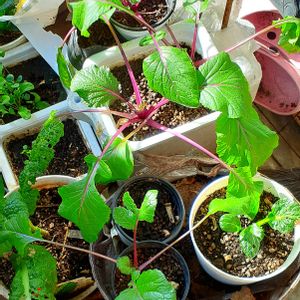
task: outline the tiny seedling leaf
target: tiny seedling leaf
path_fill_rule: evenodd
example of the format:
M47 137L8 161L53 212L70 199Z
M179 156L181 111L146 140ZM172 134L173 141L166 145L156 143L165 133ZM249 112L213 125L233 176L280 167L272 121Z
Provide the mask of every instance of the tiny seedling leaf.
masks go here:
M139 221L146 221L150 223L152 223L154 220L155 212L157 204L157 199L158 191L156 190L149 190L145 195L145 196L141 205L139 213Z
M137 215L131 211L123 207L116 207L113 212L113 218L116 223L123 228L130 230L134 230L136 223L138 219L138 215Z
M250 258L254 258L257 254L260 248L260 244L264 237L264 232L263 228L259 226L258 227L256 223L253 223L253 224L242 230L240 234L240 245L243 252L246 256Z
M238 232L242 229L240 219L235 215L229 214L225 214L223 215L222 215L219 221L220 227L223 231L230 232Z
M125 192L127 193L124 193L122 200L125 207L129 210L136 214L138 214L139 210L136 205L134 201L130 195L129 192Z
M123 274L127 275L131 275L134 270L135 270L131 265L131 264L130 260L128 256L122 256L117 259L117 267L120 271Z
M99 67L95 65L92 65L77 72L72 80L71 85L71 90L79 95L89 107L99 107L107 105L112 101L116 99L119 92L119 82L107 67L103 66Z
M199 79L197 75L197 71L193 65L188 55L186 50L173 47L161 46L159 52L157 51L145 58L143 64L143 71L148 82L149 87L171 101L187 107L199 107L199 97L200 93L199 86Z
M282 233L287 233L291 232L294 228L295 224L296 221L300 220L300 204L295 201L290 200L286 198L282 198L276 202L272 207L272 209L268 216L271 220L268 222L271 227L276 230L277 230Z

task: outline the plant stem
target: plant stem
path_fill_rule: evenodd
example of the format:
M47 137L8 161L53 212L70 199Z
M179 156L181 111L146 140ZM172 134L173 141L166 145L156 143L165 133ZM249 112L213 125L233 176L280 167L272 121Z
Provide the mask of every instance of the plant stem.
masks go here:
M196 49L196 45L198 33L199 24L200 16L200 4L199 4L197 9L197 13L196 13L194 29L193 38L192 44L190 58L191 56L192 61L194 61L195 57Z
M76 30L76 28L74 25L69 31L65 37L64 39L61 47L63 47L66 43L70 37L72 33Z
M258 225L256 226L261 226L268 223L268 222L274 220L272 218L268 217L265 218L261 220L256 223Z
M140 264L139 270L141 271L143 270L155 260L163 254L168 250L187 236L193 231L201 225L210 215L206 215L190 229L182 235L177 239L163 249L155 255L141 265Z
M130 78L132 86L133 86L134 92L136 96L136 101L137 105L139 105L143 102L142 101L140 93L134 74L127 57L119 39L115 31L110 22L107 18L104 18L105 22L109 28L116 42L124 61Z
M38 227L38 226L33 225L33 223L29 220L30 229L35 232L36 231L40 231L43 237L44 236L49 236L49 232L48 231Z
M165 26L172 39L174 43L177 48L181 48L181 47L177 39L176 38L176 37L173 31L169 25L167 23Z
M137 231L139 220L137 219L133 233L133 239L134 255L134 266L137 270L138 266L138 261L137 244Z

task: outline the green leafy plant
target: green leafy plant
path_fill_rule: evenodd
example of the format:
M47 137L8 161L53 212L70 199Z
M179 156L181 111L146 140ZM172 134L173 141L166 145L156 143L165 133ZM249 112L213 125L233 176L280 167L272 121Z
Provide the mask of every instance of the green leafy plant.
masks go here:
M16 79L12 74L5 75L4 67L0 63L0 118L2 118L6 115L18 115L26 120L31 118L31 110L37 109L39 110L48 107L48 103L42 101L40 97L34 90L35 88L33 84L24 80L20 74Z
M0 0L0 16L7 15L14 15L16 11L16 4L19 2L15 0ZM0 22L0 30L1 32L6 31L17 30L11 22Z

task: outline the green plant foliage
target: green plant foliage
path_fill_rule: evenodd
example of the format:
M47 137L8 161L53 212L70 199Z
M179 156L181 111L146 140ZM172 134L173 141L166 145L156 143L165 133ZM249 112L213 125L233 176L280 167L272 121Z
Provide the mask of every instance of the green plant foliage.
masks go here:
M204 80L197 75L197 71L193 65L188 55L186 50L167 46L162 46L159 51L153 53L143 60L143 71L148 83L149 87L171 101L188 107L199 107L199 97L200 93L199 86L202 82Z
M117 260L117 267L120 271L123 274L127 275L131 275L135 270L131 265L131 264L130 260L128 256L122 256L124 257L119 257Z
M16 1L14 0L0 0L0 16L7 15L14 15L16 11ZM15 26L10 22L0 22L0 30L1 32L8 31L16 30Z
M63 85L68 89L70 89L72 78L73 78L75 74L75 70L74 68L65 58L62 51L62 47L58 48L57 59L58 69L60 78Z
M13 259L13 263L16 274L11 285L11 291L9 299L11 300L30 299L55 299L54 294L57 282L56 267L56 261L44 247L35 245L28 245L25 250L25 256L14 255Z
M240 219L235 215L229 214L225 214L223 215L222 215L219 221L220 228L224 231L229 232L238 232L242 229Z
M24 168L19 176L19 180L20 188L19 190L24 202L27 204L30 215L35 211L37 201L40 193L36 190L34 190L30 187L35 183L37 176L42 176L48 167L53 158L55 153L54 148L64 134L64 126L62 122L55 117L55 111L52 111L48 119L44 124L36 139L32 144L32 149L26 152L29 154L28 160L26 160L24 164Z
M264 232L263 228L259 226L255 223L253 223L253 224L242 230L240 234L240 245L243 252L246 256L250 258L254 258L257 254L260 248L260 244L264 237Z
M71 83L71 90L78 93L78 94L86 103L90 107L98 107L108 105L114 100L117 99L117 95L119 95L119 82L107 67L102 66L100 67L93 65L77 72L73 79Z
M273 21L273 25L278 25L276 27L281 29L281 34L278 42L279 46L280 46L290 53L295 53L300 52L300 19L295 17L288 16L283 19L283 20L288 22L285 23L284 24L282 20Z
M197 7L199 7L198 10L199 13L203 13L208 7L208 4L209 6L211 0L183 0L183 7L194 16L197 14ZM195 5L198 4L198 6Z
M140 209L138 209L133 200L128 192L125 193L122 200L125 207L116 207L113 212L113 218L116 223L120 226L126 229L130 230L134 230L136 225L137 221L145 221L151 223L154 221L154 217L157 204L157 200L158 190L149 190L145 195L142 203Z
M276 133L272 131L260 121L259 117L254 108L249 107L247 114L239 118L231 119L228 117L227 113L222 113L218 119L216 124L217 142L217 150L218 156L229 164L233 164L239 167L250 166L252 176L256 174L258 168L264 164L266 160L270 157L274 150L278 145L278 137Z
M267 219L269 219L268 224L275 230L277 230L282 233L288 233L292 231L294 228L296 220L300 220L300 206L297 202L293 201L290 200L286 198L283 198L279 200L272 206L272 211L268 214Z
M148 35L144 37L139 41L139 44L141 47L153 44L154 43L153 38L149 35ZM166 34L166 32L162 30L155 32L154 34L154 38L155 36L156 41L159 41L165 38Z
M228 118L238 118L247 114L249 109L252 105L252 101L247 80L240 68L236 63L232 62L229 55L224 52L222 52L209 60L200 67L199 70L205 79L201 84L200 89L201 89L200 102L203 106L214 111L218 111L225 112L228 116Z
M5 75L2 64L0 64L0 118L2 118L6 115L18 115L24 119L31 119L31 110L36 109L42 109L47 107L49 103L42 101L39 95L34 92L34 85L31 83L23 80L22 76L18 76L16 79L12 74Z
M176 300L176 292L173 286L169 283L164 275L161 271L157 270L149 270L141 273L139 277L129 283L129 288L121 292L116 298L116 300L147 300L155 298L157 300Z

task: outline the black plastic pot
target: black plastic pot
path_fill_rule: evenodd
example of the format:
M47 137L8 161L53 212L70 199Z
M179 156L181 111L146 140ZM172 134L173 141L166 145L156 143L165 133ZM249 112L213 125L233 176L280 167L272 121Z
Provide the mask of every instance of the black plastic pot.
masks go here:
M130 191L131 186L136 188L137 185L141 185L141 188L145 188L147 184L151 185L151 189L163 190L170 195L170 200L177 213L178 218L179 216L179 221L170 233L170 235L159 241L161 242L168 243L175 239L179 233L183 226L185 218L185 209L183 201L180 194L174 186L167 181L157 177L149 176L141 176L139 177L134 177L128 181L116 191L112 198L113 198L113 209L118 205L118 201L126 191ZM122 241L122 242L129 246L133 243L133 238L125 232L125 230L115 223L114 225ZM146 194L147 189L145 189Z
M174 248L171 248L165 253L172 256L179 264L183 272L184 282L184 286L182 289L181 295L177 295L176 299L181 300L185 300L189 292L190 284L190 275L189 268L186 262L180 253ZM167 246L165 243L158 242L156 241L143 241L145 242L138 243L138 249L145 248L157 249L157 253L163 249ZM115 281L116 265L115 265L111 274L111 279L113 290L114 298L117 296L115 290ZM131 253L133 252L133 245L132 245L128 247L119 255L119 257L126 256Z
M300 0L271 0L272 4L273 3L283 16L295 16L299 17L300 15Z

